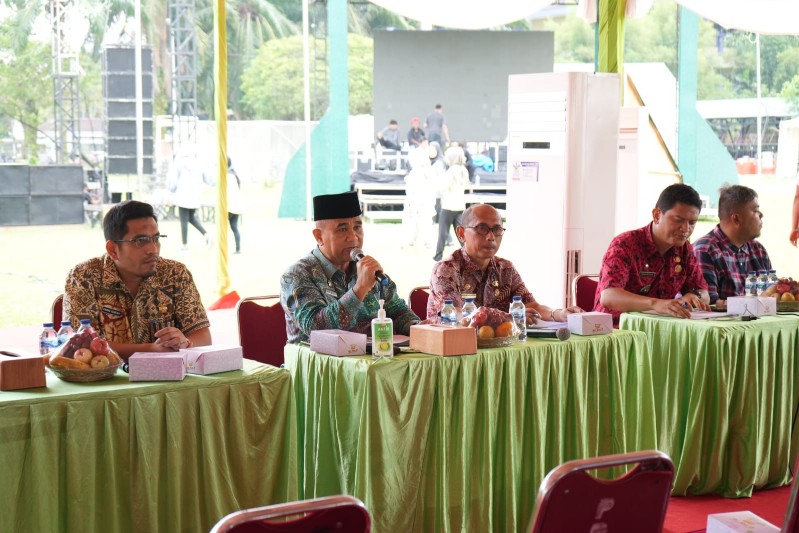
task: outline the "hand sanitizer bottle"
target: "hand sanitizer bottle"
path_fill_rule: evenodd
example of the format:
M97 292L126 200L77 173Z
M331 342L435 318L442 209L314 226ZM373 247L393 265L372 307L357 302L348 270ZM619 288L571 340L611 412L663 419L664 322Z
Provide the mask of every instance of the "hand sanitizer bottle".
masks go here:
M384 300L380 299L379 302L380 307L377 318L372 320L372 354L374 358L383 357L393 357L394 353L393 346L393 323L392 319L386 317L386 313L384 307Z

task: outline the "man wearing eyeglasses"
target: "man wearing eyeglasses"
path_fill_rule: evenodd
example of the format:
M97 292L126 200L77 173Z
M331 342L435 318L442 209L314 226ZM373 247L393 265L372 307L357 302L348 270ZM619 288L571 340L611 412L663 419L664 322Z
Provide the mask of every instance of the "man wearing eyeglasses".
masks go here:
M456 307L461 307L463 302L462 294L476 294L475 304L507 311L514 296L520 295L527 309L527 320L531 325L539 318L550 321L566 321L567 314L583 311L575 306L564 309L554 309L537 302L522 280L518 272L510 261L496 257L505 230L502 225L502 217L492 205L478 204L468 208L463 212L460 226L456 228L456 234L463 247L435 265L431 276L430 291L427 308L427 319L434 319L442 309L444 299L451 299Z
M182 263L160 257L161 236L152 206L138 201L125 201L111 208L103 219L106 254L89 260L74 267L67 276L63 305L63 315L75 324L82 318L90 318L94 329L108 340L111 347L125 359L134 352L170 352L189 347L211 344L210 324L190 272Z

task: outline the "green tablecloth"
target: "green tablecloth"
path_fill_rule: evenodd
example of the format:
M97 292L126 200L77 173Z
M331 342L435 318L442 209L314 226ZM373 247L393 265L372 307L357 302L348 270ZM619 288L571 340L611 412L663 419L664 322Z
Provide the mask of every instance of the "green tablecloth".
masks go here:
M570 341L534 340L506 349L481 350L477 356L443 357L412 353L385 360L374 360L369 356L339 358L315 353L300 345L288 345L285 351L286 365L292 371L297 410L300 498L346 493L362 498L371 512L376 533L420 531L523 531L529 520L539 484L550 469L569 459L654 448L656 442L650 359L644 334L618 331L611 336L573 337Z
M797 437L794 433L798 394L799 316L769 316L751 322L731 321L684 320L633 313L621 315L621 329L642 331L647 334L651 346L659 448L670 455L676 467L674 495L716 493L731 497L750 496L753 488L780 486L789 483L797 455Z
M289 372L246 360L244 370L205 376L188 375L183 382L131 383L121 370L112 380L90 383L66 383L48 373L47 388L0 393L0 531L125 531L148 532L207 531L224 514L244 508L297 499L294 413Z

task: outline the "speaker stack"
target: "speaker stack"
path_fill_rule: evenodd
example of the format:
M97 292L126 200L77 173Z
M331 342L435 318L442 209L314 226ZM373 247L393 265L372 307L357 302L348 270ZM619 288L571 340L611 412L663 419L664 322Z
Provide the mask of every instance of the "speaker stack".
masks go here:
M135 88L135 48L131 46L106 46L103 50L103 90L106 124L106 174L110 176L117 175L137 175L136 99ZM143 174L152 176L154 167L153 148L153 86L152 47L142 45L142 103L143 125Z

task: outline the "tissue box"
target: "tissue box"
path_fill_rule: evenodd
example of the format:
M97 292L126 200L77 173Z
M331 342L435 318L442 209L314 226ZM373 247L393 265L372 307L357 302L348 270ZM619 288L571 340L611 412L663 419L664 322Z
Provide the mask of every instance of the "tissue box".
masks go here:
M608 313L596 312L586 312L582 313L575 313L567 315L567 322L568 328L572 333L586 336L589 335L610 334L613 330L612 325L612 315Z
M243 368L243 354L241 346L210 345L193 348L181 349L180 352L183 357L186 368L186 372L190 374L200 374L204 375L241 369Z
M317 330L311 331L310 338L310 350L320 353L339 356L358 355L362 355L366 354L367 335L335 329L328 330Z
M477 354L477 342L476 329L471 327L457 327L432 324L411 326L409 346L413 349L423 353L450 356L473 354Z
M731 314L755 316L775 315L777 310L777 301L775 297L753 296L745 296L741 297L737 296L728 298L727 303L727 312Z
M46 386L45 369L44 360L41 355L23 352L18 350L4 350L0 352L0 391L6 391L30 388L42 387Z
M184 379L186 374L183 355L178 352L161 353L159 352L136 352L129 357L128 362L129 381L179 381Z
M707 526L706 533L779 533L780 529L749 511L741 511L739 512L721 513L708 515Z

